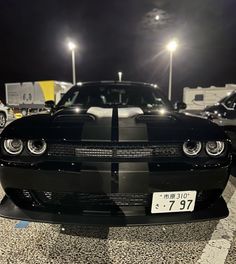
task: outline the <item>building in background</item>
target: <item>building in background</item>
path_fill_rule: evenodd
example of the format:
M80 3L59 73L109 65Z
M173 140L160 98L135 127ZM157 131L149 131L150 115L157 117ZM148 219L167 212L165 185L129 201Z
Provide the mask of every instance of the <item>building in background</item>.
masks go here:
M193 111L197 111L202 110L207 106L213 105L214 104L224 97L229 95L232 91L236 90L236 84L226 84L225 87L219 87L211 86L207 88L197 87L198 88L193 88L185 87L183 90L183 100L187 105L187 110Z

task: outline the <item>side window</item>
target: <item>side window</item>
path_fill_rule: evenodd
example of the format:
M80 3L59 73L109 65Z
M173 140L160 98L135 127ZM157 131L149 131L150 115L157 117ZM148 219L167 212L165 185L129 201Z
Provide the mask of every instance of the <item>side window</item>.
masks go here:
M194 100L195 101L203 101L204 99L204 95L202 94L196 94Z
M233 94L231 97L226 100L225 105L230 108L233 108L235 103L236 103L236 94Z
M60 99L66 94L64 93L60 93Z
M64 106L70 106L74 104L77 97L78 97L79 91L75 91L77 92L72 93L67 99L64 103Z

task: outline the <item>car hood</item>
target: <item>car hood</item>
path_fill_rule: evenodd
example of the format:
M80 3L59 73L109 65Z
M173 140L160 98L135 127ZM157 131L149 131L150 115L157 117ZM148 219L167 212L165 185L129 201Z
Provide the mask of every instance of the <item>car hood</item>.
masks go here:
M206 112L215 113L213 112L219 113L223 113L221 112L225 111L225 107L223 107L223 105L219 103L217 103L217 104L209 106L208 106L203 110Z
M136 107L119 107L111 108L91 107L86 109L82 109L77 107L70 107L72 108L60 109L51 114L41 114L24 117L13 122L6 127L2 132L1 137L10 137L26 139L29 138L43 138L53 140L72 140L81 141L104 142L136 142L181 141L190 139L195 140L217 140L226 139L226 135L222 129L211 121L181 113L173 112L166 112L157 110L143 109Z

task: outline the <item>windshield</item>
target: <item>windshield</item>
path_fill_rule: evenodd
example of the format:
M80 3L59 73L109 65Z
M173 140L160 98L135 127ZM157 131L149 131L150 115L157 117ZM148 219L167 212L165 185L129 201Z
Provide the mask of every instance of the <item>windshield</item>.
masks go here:
M226 96L219 101L219 103L226 103L224 104L228 107L232 107L235 101L236 95L236 93L232 92L231 93L231 94Z
M170 104L166 98L162 95L160 91L150 86L140 85L117 85L85 85L81 87L76 86L72 88L66 93L56 107L68 107L78 105L88 106L111 107L117 105L125 107L133 106L142 107L146 107L171 108Z

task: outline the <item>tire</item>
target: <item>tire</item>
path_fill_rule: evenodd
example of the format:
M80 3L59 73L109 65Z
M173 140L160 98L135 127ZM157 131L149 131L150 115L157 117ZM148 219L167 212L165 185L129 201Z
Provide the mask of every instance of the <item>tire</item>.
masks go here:
M0 112L0 128L4 128L6 124L6 115L5 114Z

